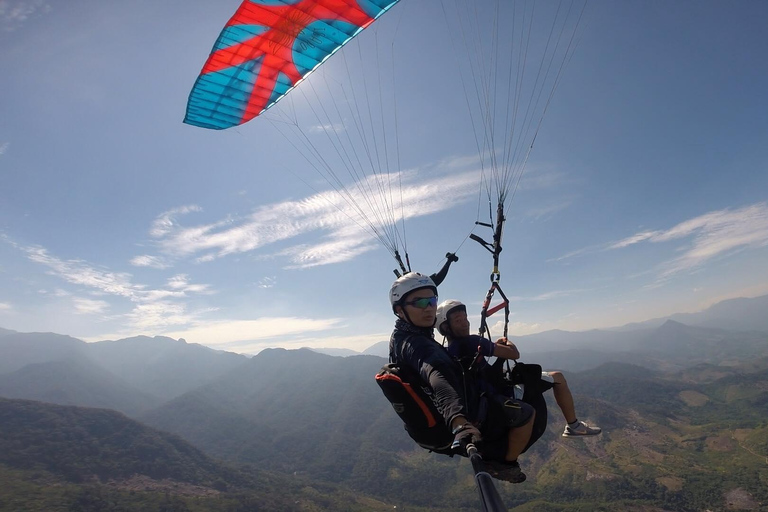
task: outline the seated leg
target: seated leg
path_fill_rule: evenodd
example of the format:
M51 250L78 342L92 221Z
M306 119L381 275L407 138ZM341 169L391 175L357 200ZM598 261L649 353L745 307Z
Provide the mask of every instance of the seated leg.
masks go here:
M562 435L564 437L576 437L597 435L601 433L600 427L592 427L577 419L573 397L566 380L562 372L547 372L553 379L554 382L553 391L556 401L564 416L567 424Z

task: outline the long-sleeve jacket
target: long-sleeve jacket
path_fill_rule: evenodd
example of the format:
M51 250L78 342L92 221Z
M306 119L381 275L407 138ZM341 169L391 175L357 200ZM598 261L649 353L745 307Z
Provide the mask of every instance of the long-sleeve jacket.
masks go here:
M476 335L469 335L469 336L450 339L447 351L451 357L477 369L484 367L487 364L485 358L494 356L495 344L486 338Z
M432 328L420 328L398 319L391 337L389 347L389 361L409 368L420 376L422 380L432 391L434 404L449 426L453 419L461 415L473 421L475 414L476 390L474 385L465 385L461 366L451 358L445 349L432 338Z

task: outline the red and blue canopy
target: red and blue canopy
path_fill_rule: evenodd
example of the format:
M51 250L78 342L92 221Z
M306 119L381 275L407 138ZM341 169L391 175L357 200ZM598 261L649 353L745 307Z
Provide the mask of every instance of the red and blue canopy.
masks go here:
M247 122L273 105L336 51L399 0L245 0L220 34L190 94L184 123L211 129L224 129Z

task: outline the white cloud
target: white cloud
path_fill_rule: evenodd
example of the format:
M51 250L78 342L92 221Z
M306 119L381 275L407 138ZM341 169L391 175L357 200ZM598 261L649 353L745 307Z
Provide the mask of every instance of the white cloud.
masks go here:
M273 288L276 284L277 281L276 276L266 276L258 281L257 286L264 289L269 288Z
M20 26L31 17L37 14L51 11L51 6L42 0L0 0L0 25L4 31L12 31Z
M73 284L89 288L92 294L119 297L127 300L133 304L131 311L123 316L128 320L128 334L133 335L136 331L155 332L160 329L190 325L212 310L206 309L195 311L188 311L187 306L182 300L193 294L205 294L212 293L207 284L190 284L188 275L180 274L169 279L167 288L151 288L145 285L133 282L130 274L96 267L82 260L63 260L49 254L47 250L41 247L24 247L13 245L26 253L28 258L49 268L49 273ZM103 313L110 305L104 301L75 298L74 302L78 312L86 314ZM68 292L57 290L56 296L68 296Z
M102 313L108 309L109 305L106 301L81 298L73 298L76 314L98 314Z
M268 346L275 346L275 339L280 338L284 342L290 337L306 333L323 331L339 327L340 320L335 318L318 320L314 319L291 317L271 317L252 320L226 320L201 323L187 329L168 331L163 334L175 338L181 337L189 342L198 343L214 347L227 345L231 350L232 344L244 345L259 340L271 340Z
M659 276L662 280L681 272L695 271L707 262L715 258L728 255L745 249L764 247L768 246L768 203L759 203L734 210L728 209L714 211L680 223L665 231L645 231L610 245L610 249L622 248L641 242L661 243L676 240L690 239L690 243L678 249L681 255L664 263L661 267Z
M552 258L547 260L547 262L557 262L580 256L582 255L596 252L599 248L597 246L593 246L572 251L556 258Z
M173 209L165 212L158 216L153 223L150 233L152 237L161 237L173 230L175 226L175 221L176 217L189 213L203 211L198 205L189 205Z
M527 169L520 183L520 190L539 190L553 188L568 182L565 174L561 172L556 172L552 171L548 172L537 172L532 169Z
M528 297L516 296L508 296L510 302L538 302L567 297L589 291L585 289L572 289L568 290L555 290Z
M656 236L661 232L655 231L647 231L645 232L638 233L622 240L609 245L608 249L617 249L622 248L642 242L648 240L652 239Z
M170 278L167 283L169 288L184 293L188 292L195 293L209 293L209 285L205 284L191 284L189 281L189 276L186 274L179 274Z
M365 238L365 234L361 232L358 239L349 238L311 245L302 245L293 247L280 253L281 256L287 256L291 262L286 268L293 269L309 268L316 266L342 262L350 260L357 256L376 248L376 245Z
M158 269L162 269L169 268L171 265L162 258L156 256L146 255L141 255L135 257L130 260L130 264L134 266L141 267L148 267Z
M130 283L130 274L122 273L117 273L95 268L80 260L62 260L48 254L46 249L39 247L28 247L24 249L29 259L33 261L44 265L50 268L52 273L71 283L89 287L111 295L121 296L134 300L138 298L142 286Z
M564 202L550 204L545 206L541 206L529 209L525 212L526 217L531 217L535 220L539 220L546 217L549 217L569 207L573 203L570 201L562 201Z
M545 331L550 329L542 324L538 323L510 322L509 326L508 331L510 335L515 335L520 336L529 334L533 334Z
M0 156L4 154L10 146L10 144L9 142L5 142L5 143L0 144Z
M343 124L339 123L331 123L327 124L322 124L311 126L308 130L309 133L321 133L330 132L339 133L343 132L347 129Z
M552 327L538 323L510 322L508 326L508 336L520 336L542 332L546 330L552 329ZM504 325L504 321L498 321L490 327L490 332L495 339L502 336Z
M12 308L11 304L10 303L0 302L0 312L7 312L11 310Z
M713 259L730 255L743 250L768 246L768 203L764 202L736 209L717 210L682 222L667 230L644 230L615 242L583 248L547 261L554 262L561 261L578 256L600 252L623 249L643 243L658 244L671 241L688 241L685 245L673 247L673 251L680 254L657 267L653 272L658 276L657 282L647 285L654 288L660 286L663 281L681 272L694 272L700 270L703 265ZM633 276L645 275L648 271L643 271Z
M478 174L473 172L434 177L417 183L415 171L370 177L341 191L328 191L315 194L303 200L277 203L260 207L251 214L241 219L228 218L208 224L186 227L181 226L176 220L179 215L200 210L198 206L186 206L163 213L153 224L150 234L157 239L163 252L176 257L196 257L196 262L204 262L234 254L255 251L270 245L314 232L325 233L319 243L290 246L277 254L289 257L288 268L300 268L348 261L374 248L374 236L367 234L375 230L380 233L399 220L437 213L475 197Z
M181 289L185 288L188 284L188 276L184 274L180 274L173 277L168 280L168 286L173 289Z
M173 303L165 301L151 301L136 305L131 312L126 315L129 320L133 330L140 332L155 332L174 327L189 325L197 319L197 314L187 312L186 304L180 303Z

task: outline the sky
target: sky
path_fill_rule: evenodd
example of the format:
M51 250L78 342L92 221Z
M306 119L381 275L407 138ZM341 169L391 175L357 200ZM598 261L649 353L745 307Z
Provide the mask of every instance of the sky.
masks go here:
M0 0L0 327L24 332L51 331L92 341L158 334L235 352L255 353L267 347L336 347L360 351L389 337L394 320L387 297L396 264L386 249L354 221L355 211L299 152L296 140L284 135L282 120L307 114L309 105L334 105L312 86L355 79L345 59L389 54L378 67L379 92L395 102L396 125L385 125L390 181L396 181L412 270L435 273L449 250L460 256L440 289L440 298L465 301L475 327L492 268L489 252L467 238L471 231L488 240L490 231L473 223L488 220L488 201L483 200L478 152L460 71L468 69L440 0L401 1L262 117L235 129L213 131L182 124L188 94L221 28L239 5L237 1L135 2ZM573 52L549 105L513 199L507 205L499 281L510 300L510 335L522 335L553 329L577 331L612 327L681 312L696 312L724 299L768 294L768 93L768 36L764 32L768 3L761 1L593 1L588 2ZM338 134L352 128L342 122L325 126ZM494 316L492 333L500 334L499 318Z

